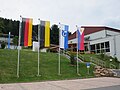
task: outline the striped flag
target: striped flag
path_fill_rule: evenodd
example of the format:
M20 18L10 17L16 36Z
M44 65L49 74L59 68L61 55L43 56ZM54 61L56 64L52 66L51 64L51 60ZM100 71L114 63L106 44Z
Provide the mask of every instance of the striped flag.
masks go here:
M78 50L84 50L84 28L81 28L77 30L78 38Z
M68 32L69 26L67 25L62 25L61 23L60 32L60 41L59 39L60 43L60 48L62 48L66 50L68 47Z
M40 43L41 45L39 46L44 47L50 47L50 21L41 21L40 28Z
M32 46L32 27L33 19L27 18L22 18L22 22L21 33L21 41L20 46Z

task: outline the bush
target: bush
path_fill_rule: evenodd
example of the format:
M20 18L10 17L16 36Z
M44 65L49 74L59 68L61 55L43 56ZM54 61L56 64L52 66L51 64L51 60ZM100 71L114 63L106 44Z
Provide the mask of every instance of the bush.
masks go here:
M4 49L6 45L5 46L5 42L2 42L1 47L3 49Z
M116 57L114 58L115 62L119 63L118 58Z
M70 55L70 59L71 63L70 61L71 65L75 65L76 63L75 59L74 56L75 58L74 54L72 54Z

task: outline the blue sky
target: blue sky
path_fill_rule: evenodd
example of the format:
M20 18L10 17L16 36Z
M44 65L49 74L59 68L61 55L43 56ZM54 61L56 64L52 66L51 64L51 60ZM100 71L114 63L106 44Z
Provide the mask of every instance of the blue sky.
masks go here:
M34 22L33 20L34 24L35 24L39 23L38 18L39 18L42 20L47 20L51 22L51 26L53 24L58 24L59 22L70 26L70 31L73 32L76 30L76 25L80 26L85 25L89 26L87 25L93 26L91 25L103 26L107 26L114 27L120 29L120 10L119 12L120 6L120 0L0 0L0 16L6 18L15 20L19 20L20 17L18 16L22 15L24 17L33 18Z

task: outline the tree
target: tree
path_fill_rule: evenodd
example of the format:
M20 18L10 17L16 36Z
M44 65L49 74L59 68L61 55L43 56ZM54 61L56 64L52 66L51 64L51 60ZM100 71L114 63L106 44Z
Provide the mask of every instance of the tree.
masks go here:
M1 48L4 49L6 45L6 43L4 42L1 43Z
M53 44L59 45L59 30L58 25L54 24L53 26L52 24L50 35L50 43Z
M0 33L3 33L4 26L2 18L0 18Z
M13 39L13 43L14 45L18 45L18 36L15 36Z
M17 21L13 20L15 21L4 18L6 19L3 18L0 18L0 33L4 34L8 34L10 31L12 35L16 36L17 35L18 37L19 27L19 21Z

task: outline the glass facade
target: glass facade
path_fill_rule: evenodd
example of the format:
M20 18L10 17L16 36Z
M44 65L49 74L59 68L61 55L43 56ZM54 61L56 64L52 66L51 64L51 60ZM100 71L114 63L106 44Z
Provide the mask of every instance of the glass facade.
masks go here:
M90 51L94 53L101 53L106 52L110 52L110 48L109 41L105 42L99 43L91 45L90 46Z

